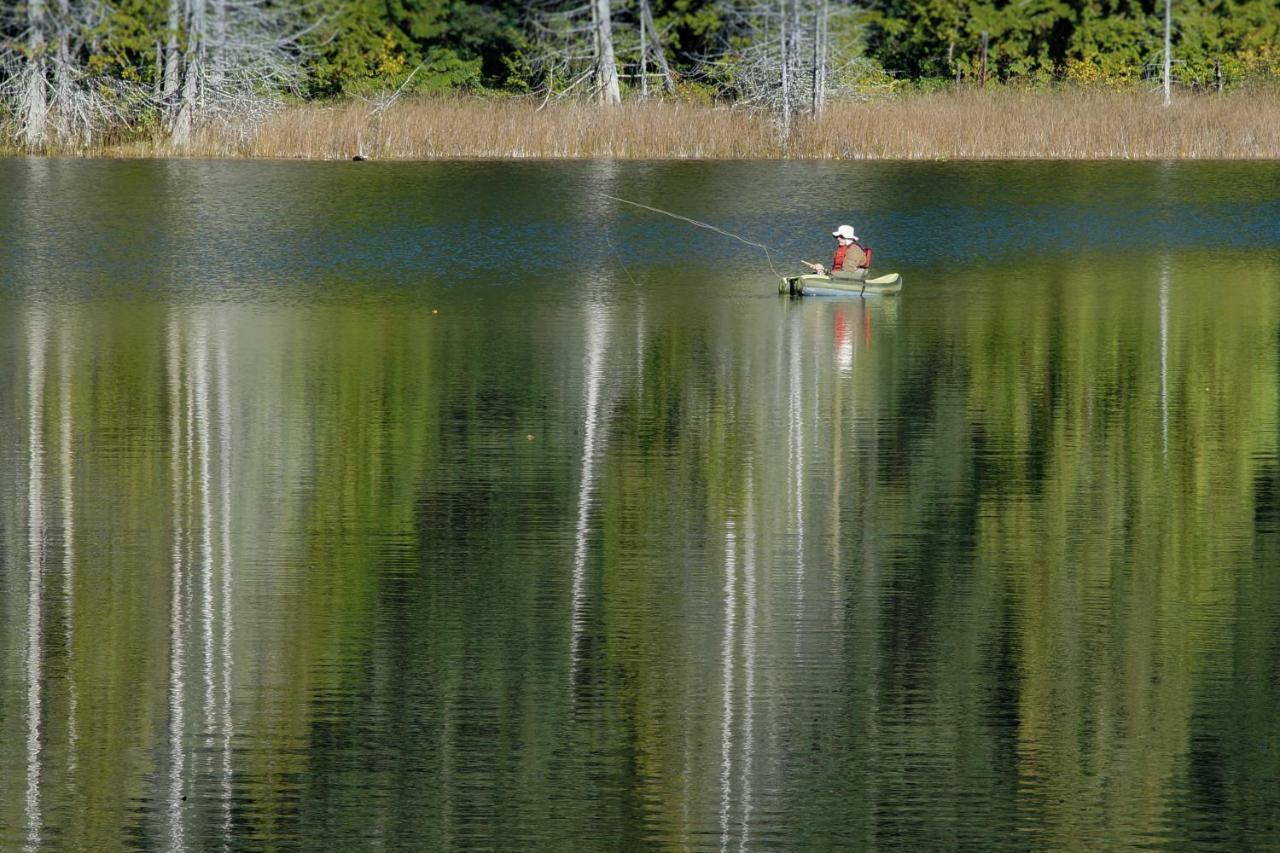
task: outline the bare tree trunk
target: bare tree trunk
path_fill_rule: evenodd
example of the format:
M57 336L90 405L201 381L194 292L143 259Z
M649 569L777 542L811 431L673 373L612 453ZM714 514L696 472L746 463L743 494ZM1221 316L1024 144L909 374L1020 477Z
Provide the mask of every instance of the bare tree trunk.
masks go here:
M815 118L821 116L825 107L826 69L827 63L827 29L828 7L827 0L816 0L812 70L812 90L811 113Z
M22 138L25 145L32 149L41 148L46 142L48 117L47 84L47 73L45 53L45 31L48 21L43 0L29 0L27 8L27 23L28 27L26 79L23 84L18 114L22 125Z
M215 89L219 88L225 79L228 69L228 62L226 54L228 45L228 21L227 0L212 0L211 5L212 21L207 63L206 74L211 80Z
M58 18L56 29L57 46L53 74L53 96L52 100L56 131L59 142L67 142L73 139L77 122L75 99L75 82L72 70L72 57L71 38L74 25L68 0L57 0ZM88 142L88 130L86 126L84 142Z
M791 0L787 34L788 40L786 59L789 66L788 74L792 99L799 98L798 84L801 77L802 60L800 54L801 18L800 12L801 0ZM793 119L797 111L797 104L789 104L789 110Z
M640 41L639 58L639 73L641 89L641 100L648 100L649 91L647 75L647 55L646 22L642 14L639 21L639 37Z
M821 111L825 109L826 95L830 57L829 23L830 15L830 6L827 0L821 0L821 38L822 46L820 68L821 76L820 103Z
M1167 107L1171 102L1171 11L1172 0L1165 0L1164 54L1163 69L1163 104Z
M29 150L38 151L54 146L67 147L90 144L95 130L126 118L141 99L130 95L147 91L145 85L117 78L102 86L90 79L84 62L88 56L99 55L100 39L107 29L108 11L99 0L25 0L21 3L8 3L12 39L0 38L0 84L14 97L9 106L16 125L16 141Z
M792 120L791 109L791 78L790 74L791 62L790 53L791 41L789 37L789 21L788 0L780 0L780 19L781 73L781 101L780 118L784 140L790 136Z
M816 0L815 6L812 33L811 86L810 115L816 117L820 111L820 82L819 59L821 51L821 10L822 0Z
M206 79L208 74L209 54L209 37L207 8L210 0L191 0L191 22L189 28L190 35L188 52L191 57L188 64L188 77L195 77L195 110L193 115L203 113L206 102Z
M615 57L612 33L610 0L593 0L596 53L596 84L599 91L601 101L608 104L616 104L621 102L620 89Z
M188 144L198 111L204 75L204 57L206 45L206 31L205 0L190 0L182 91L180 104L171 133L171 141L175 146L183 147Z
M167 0L169 20L160 93L171 144L181 147L189 143L191 135L214 119L246 128L279 105L278 93L289 91L303 79L302 65L307 51L298 38L310 27L303 5L275 0Z
M222 62L227 43L228 33L227 0L213 0L212 5L213 20L212 33L212 64L216 66Z
M640 11L642 24L647 30L652 52L659 71L662 75L664 91L669 94L674 92L674 77L667 62L659 34L654 22L649 0L640 0Z
M161 95L166 107L171 109L179 87L179 70L178 33L181 21L179 0L168 0L167 21L166 20L167 34Z
M600 36L601 29L599 19L599 5L598 0L590 0L591 25L590 29L592 44L592 76L593 84L597 83L600 75L599 64L599 59L601 51Z

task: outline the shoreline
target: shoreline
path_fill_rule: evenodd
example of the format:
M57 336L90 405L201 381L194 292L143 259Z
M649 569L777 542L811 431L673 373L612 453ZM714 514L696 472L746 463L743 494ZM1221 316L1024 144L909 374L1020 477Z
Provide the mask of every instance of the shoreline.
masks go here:
M539 105L532 100L449 97L406 99L379 113L364 102L309 103L286 106L256 125L210 127L196 133L190 145L178 150L159 137L37 152L58 157L116 159L245 159L340 162L362 155L371 161L512 161L516 162L613 160L652 161L870 161L933 162L956 161L1280 161L1280 90L1264 89L1218 94L1183 94L1166 108L1152 92L1069 89L1038 91L994 87L832 102L821 118L799 120L785 142L769 115L731 107L655 101L607 107L586 103ZM4 147L0 156L27 156L30 152Z
M220 155L216 154L164 152L122 154L110 151L33 153L0 150L0 161L22 160L123 162L176 161L220 163L335 164L361 162L373 165L454 164L534 164L583 163L694 164L731 163L749 164L820 163L943 164L950 163L981 164L1077 164L1106 163L1125 164L1178 163L1221 164L1280 163L1280 156L1233 157L1189 156L1110 157L988 156L953 157L879 157L845 158L789 157L624 157L604 155L578 156L480 156L446 155L417 158L404 157L355 161L351 158L256 155Z

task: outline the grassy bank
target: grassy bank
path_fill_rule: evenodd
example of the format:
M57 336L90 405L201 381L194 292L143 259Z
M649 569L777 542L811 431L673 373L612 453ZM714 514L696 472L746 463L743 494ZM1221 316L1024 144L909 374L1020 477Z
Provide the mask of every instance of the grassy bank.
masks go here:
M995 88L908 95L873 101L832 103L819 121L800 121L784 143L768 116L743 110L675 103L630 104L610 109L588 104L550 105L541 110L531 101L454 98L404 100L375 116L366 102L290 106L252 129L203 131L186 150L174 151L161 141L134 141L83 152L109 156L177 156L348 159L359 152L373 159L515 158L747 159L789 157L803 159L1269 159L1280 158L1280 92L1269 90L1224 94L1184 94L1165 109L1157 93L1076 90L1026 91Z

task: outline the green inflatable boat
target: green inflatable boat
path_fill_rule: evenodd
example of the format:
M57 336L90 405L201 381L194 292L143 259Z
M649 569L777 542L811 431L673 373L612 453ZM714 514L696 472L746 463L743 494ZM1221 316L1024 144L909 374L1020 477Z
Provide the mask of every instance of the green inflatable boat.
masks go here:
M900 292L904 283L902 277L898 272L880 276L863 280L847 277L809 274L783 278L779 286L779 292L794 295L841 296L892 295Z

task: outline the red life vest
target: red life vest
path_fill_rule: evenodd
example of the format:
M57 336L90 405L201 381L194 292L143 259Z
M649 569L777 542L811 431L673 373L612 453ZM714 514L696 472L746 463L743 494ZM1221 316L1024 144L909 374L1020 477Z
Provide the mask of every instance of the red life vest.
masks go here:
M869 268L872 252L871 248L864 247L855 241L848 245L841 245L837 247L833 258L832 271L838 271L844 269L844 262L849 249L855 247L864 252L864 258L862 263L855 264L855 268Z

